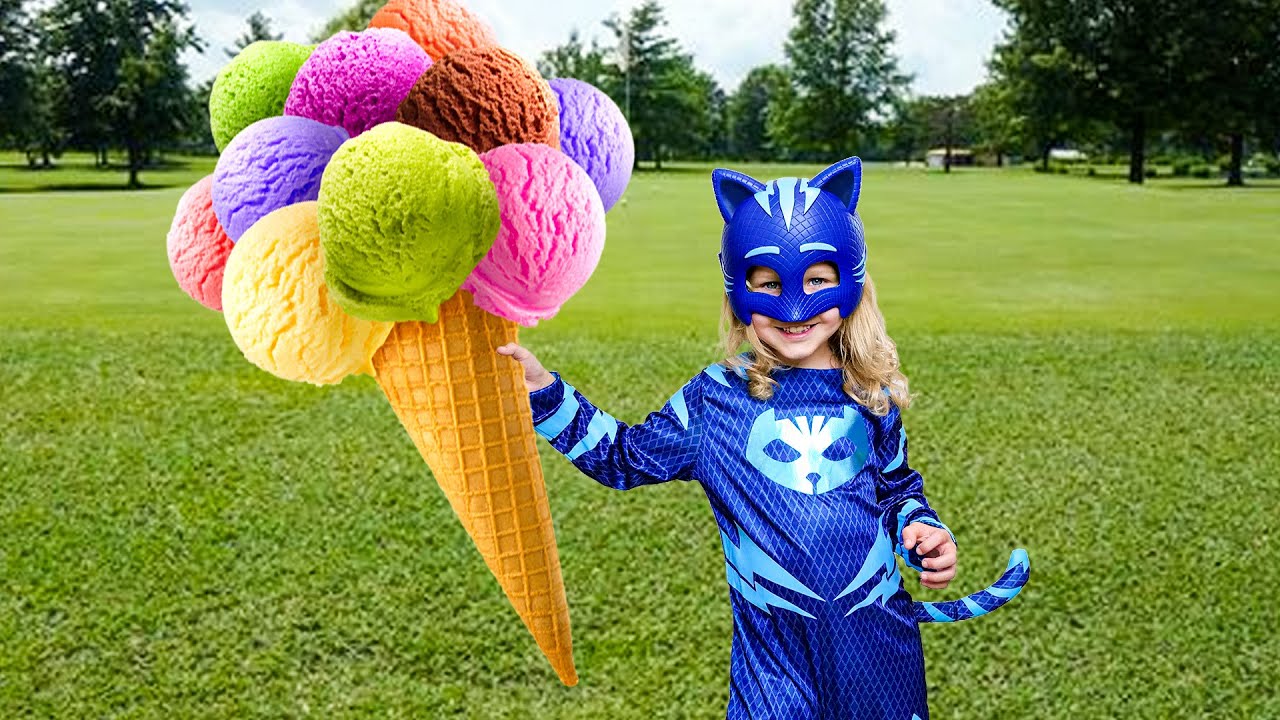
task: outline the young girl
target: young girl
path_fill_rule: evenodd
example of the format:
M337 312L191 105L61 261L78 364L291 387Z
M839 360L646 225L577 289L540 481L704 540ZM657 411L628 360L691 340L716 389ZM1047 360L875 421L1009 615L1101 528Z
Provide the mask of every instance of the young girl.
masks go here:
M705 490L720 529L734 618L728 718L928 718L919 622L962 619L986 613L1014 596L1026 580L1025 554L1016 555L1004 577L986 590L950 603L913 603L898 571L894 550L918 571L926 588L944 589L955 575L955 539L925 499L921 476L910 468L900 411L909 404L908 387L866 271L863 228L856 209L861 181L861 161L850 157L809 180L786 178L765 184L734 171L714 171L715 194L725 222L720 259L725 285L726 360L697 374L641 425L628 426L599 409L522 347L512 344L497 349L523 364L537 432L586 474L609 487L624 489L676 479L698 480ZM745 342L752 351L736 355Z

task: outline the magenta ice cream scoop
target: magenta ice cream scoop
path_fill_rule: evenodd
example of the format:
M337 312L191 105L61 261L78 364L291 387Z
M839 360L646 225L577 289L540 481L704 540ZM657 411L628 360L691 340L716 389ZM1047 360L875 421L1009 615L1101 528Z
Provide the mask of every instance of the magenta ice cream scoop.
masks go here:
M318 198L322 174L331 156L348 138L346 131L307 118L280 116L261 120L250 125L235 136L220 156L213 175L212 202L217 219L233 242L238 240L257 220L281 207Z
M605 238L605 213L598 194L586 172L563 153L545 144L517 144L500 146L480 156L496 189L502 226L488 253L473 270L462 287L473 294L475 304L481 309L525 326L537 325L537 321L554 316L563 304L587 282L602 256Z
M360 32L341 32L321 43L301 66L294 80L284 107L285 115L305 117L344 128L353 138L380 123L395 120L397 109L423 72L432 65L432 58L403 30L388 28L371 28Z
M606 212L610 210L622 196L630 181L635 155L633 136L625 117L609 96L592 85L576 79L558 78L548 82L560 101L560 149L583 168L596 186Z

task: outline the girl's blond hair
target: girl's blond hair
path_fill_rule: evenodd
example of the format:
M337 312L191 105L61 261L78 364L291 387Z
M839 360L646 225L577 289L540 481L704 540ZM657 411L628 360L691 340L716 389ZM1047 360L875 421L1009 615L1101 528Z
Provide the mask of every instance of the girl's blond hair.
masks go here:
M891 402L900 409L906 409L910 403L907 378L901 371L896 345L887 333L883 315L877 304L874 282L867 275L861 299L855 311L842 320L840 327L829 341L831 349L843 368L843 384L845 393L875 414L883 416L889 412ZM736 317L726 296L723 303L721 335L727 357L723 364L735 370L745 370L750 394L758 399L769 400L777 383L771 375L776 368L785 365L771 349L761 341L753 328ZM749 343L753 352L751 359L739 356L740 347Z

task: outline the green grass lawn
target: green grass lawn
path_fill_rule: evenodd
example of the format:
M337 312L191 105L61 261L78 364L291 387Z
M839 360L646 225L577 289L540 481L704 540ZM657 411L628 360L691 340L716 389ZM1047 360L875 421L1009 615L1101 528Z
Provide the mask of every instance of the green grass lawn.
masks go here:
M163 238L184 186L212 169L191 165L183 185L153 192L0 193L0 717L724 717L731 619L718 532L698 486L681 482L621 494L595 485L541 442L573 621L580 686L562 688L504 598L370 378L323 389L281 382L243 361L218 315L185 298L168 273ZM862 196L873 276L918 401L906 415L915 465L961 547L960 576L946 592L926 592L906 576L917 598L950 599L983 587L998 575L1011 548L1027 547L1033 563L1032 583L1012 605L986 619L924 629L932 709L938 718L1280 717L1280 617L1271 575L1280 564L1276 518L1280 471L1280 253L1275 242L1280 191L1273 183L1238 192L1173 181L1138 187L1098 179L974 171L943 175L869 168ZM526 343L588 396L625 421L639 421L717 355L719 225L705 167L639 175L610 220L609 244L596 275L556 318L521 334ZM756 167L761 178L816 168Z

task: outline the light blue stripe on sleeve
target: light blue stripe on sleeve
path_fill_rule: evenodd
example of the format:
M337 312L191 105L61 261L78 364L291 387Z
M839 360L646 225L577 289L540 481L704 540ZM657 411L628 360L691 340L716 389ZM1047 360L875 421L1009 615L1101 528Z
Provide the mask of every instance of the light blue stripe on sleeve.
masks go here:
M669 403L681 424L686 430L689 428L689 418L688 409L683 394L683 388L681 388L670 398Z
M894 459L883 469L882 473L889 473L901 466L904 460L905 430L900 428L897 453Z
M608 436L611 440L615 437L618 425L616 419L603 410L597 409L589 423L586 435L565 455L571 462L583 454L596 448L604 437Z
M579 405L574 396L575 388L566 382L564 386L564 393L561 403L554 414L535 426L535 432L549 441L559 436L575 418L579 409Z

